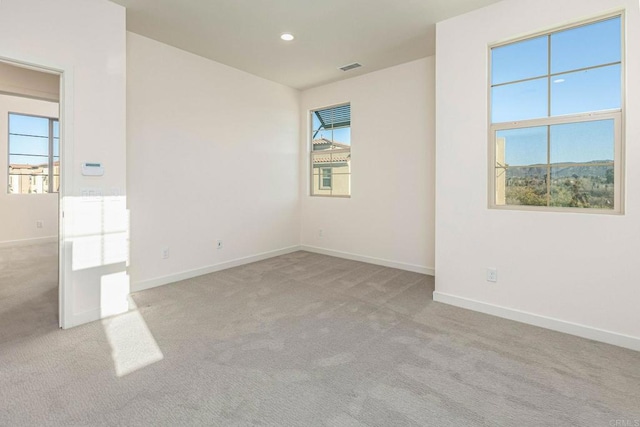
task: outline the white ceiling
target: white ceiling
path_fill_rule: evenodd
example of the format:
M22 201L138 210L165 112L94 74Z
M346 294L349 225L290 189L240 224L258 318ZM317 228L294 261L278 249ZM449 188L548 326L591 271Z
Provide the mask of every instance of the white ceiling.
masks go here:
M247 72L299 89L303 89L377 70L434 54L435 48L435 23L442 20L500 1L495 0L200 0L111 0L127 8L127 26L128 30ZM345 73L337 68L358 61L363 67ZM296 38L291 42L284 42L278 37L285 32L291 32Z

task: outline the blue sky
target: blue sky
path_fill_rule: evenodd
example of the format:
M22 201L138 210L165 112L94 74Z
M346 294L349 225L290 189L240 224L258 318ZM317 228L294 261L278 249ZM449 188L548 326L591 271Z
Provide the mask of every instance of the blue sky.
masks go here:
M315 138L316 139L323 137L329 140L345 144L350 145L351 141L351 131L350 126L346 128L332 129L323 129L319 131ZM317 117L312 113L312 132L314 132L319 128L321 124Z
M614 160L614 123L612 119L595 121L557 125L551 126L549 134L551 143L550 147L551 163L578 162L587 162L601 160ZM497 137L505 137L508 145L505 151L505 162L512 166L518 166L547 163L547 126L524 128L500 131L497 132Z
M10 142L10 163L39 165L48 163L48 143L49 119L40 117L27 116L15 114L9 114L9 120ZM54 161L58 160L59 152L59 124L56 120L54 123ZM26 154L30 156L18 155L13 155L12 153Z
M492 122L497 123L621 108L621 66L615 62L621 62L621 19L617 17L611 19L555 33L492 49L492 85L498 85L492 88ZM551 162L578 162L613 159L613 121L601 121L551 127ZM499 136L506 137L506 160L509 165L521 165L546 163L547 129L543 127L502 132ZM549 91L552 95L549 112ZM586 70L580 70L589 67L599 67ZM515 81L529 79L523 82Z

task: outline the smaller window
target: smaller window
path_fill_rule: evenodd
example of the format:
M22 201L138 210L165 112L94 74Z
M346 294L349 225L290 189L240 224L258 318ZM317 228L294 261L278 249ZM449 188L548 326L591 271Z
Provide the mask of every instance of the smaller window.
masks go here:
M58 192L60 179L59 136L59 124L57 119L10 113L9 118L8 153L9 157L8 176L8 194L37 194Z
M311 162L311 196L326 196L349 197L351 193L350 184L351 170L350 103L338 106L320 109L311 111L311 153L310 158Z
M321 176L321 189L331 189L332 177L332 173L331 168L322 168L321 171L322 171Z

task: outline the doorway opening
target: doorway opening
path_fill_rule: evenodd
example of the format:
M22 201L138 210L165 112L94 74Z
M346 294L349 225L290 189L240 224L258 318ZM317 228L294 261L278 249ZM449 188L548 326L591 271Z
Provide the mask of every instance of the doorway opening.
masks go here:
M0 59L0 323L4 326L0 330L0 342L48 332L61 326L60 281L60 221L61 159L62 153L60 117L61 93L61 74Z

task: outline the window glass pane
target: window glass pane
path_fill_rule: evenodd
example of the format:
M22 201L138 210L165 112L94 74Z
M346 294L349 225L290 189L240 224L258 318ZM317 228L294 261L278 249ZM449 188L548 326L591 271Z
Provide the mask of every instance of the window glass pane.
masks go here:
M315 112L311 112L312 126L312 135L314 139L316 138L320 138L319 134L316 133L322 128L322 124L319 119Z
M350 104L323 109L312 111L312 131L314 135L318 130L323 131L328 131L334 129L342 128L350 126Z
M8 189L9 193L36 194L49 192L49 183L54 173L59 174L59 138L54 138L54 144L57 156L50 158L54 163L53 170L49 170L50 155L49 150L49 127L50 119L17 114L9 114L9 176ZM59 132L58 122L53 120L54 132ZM54 184L56 191L59 186L59 177Z
M332 183L331 194L335 196L346 196L350 195L350 174L340 174L334 173L332 177Z
M350 145L350 127L344 128L332 128L326 129L322 128L316 133L314 132L315 136L313 140L319 142L322 140L333 142L341 144Z
M318 138L312 140L312 151L323 151L330 147L330 141L322 139L318 136Z
M513 129L496 132L496 204L545 206L547 202L546 197L547 188L546 181L547 167L547 126Z
M621 21L620 16L612 19L562 31L551 35L551 72L556 73L621 61Z
M322 168L321 170L321 174L320 187L323 188L331 188L332 184L332 168Z
M613 162L615 141L614 119L572 123L551 126L550 131L551 144L550 155L552 164L563 163L587 163L591 162L602 163Z
M59 130L59 121L57 120L53 120L53 137L55 138L59 138L60 135Z
M604 209L614 209L614 166L612 162L608 166L551 167L551 206Z
M605 67L565 74L552 78L551 91L551 112L552 116L572 114L621 108L621 69L619 64Z
M350 140L351 136L350 127L345 127L347 128L341 128L335 129L333 130L332 141L338 143L348 145L350 145Z
M17 114L9 114L9 132L12 134L17 134L37 136L44 137L48 137L49 131L49 119L45 118L28 116Z
M497 185L496 204L536 206L547 206L547 167L511 167L506 169L498 168L496 170ZM500 189L504 189L504 194L497 193Z
M350 151L351 140L350 123L350 104L346 104L328 108L311 111L311 138L312 146L311 151L312 176L311 195L336 195L335 188L335 178L334 174L339 173L346 174L350 173L351 152ZM338 190L338 195L349 195L349 185L342 185Z
M59 138L54 138L53 141L53 156L59 156Z
M548 113L548 100L547 78L543 78L534 80L501 86L492 88L492 122L497 123L530 119L546 117Z
M503 130L496 132L496 162L497 166L521 166L547 164L547 126L541 126L539 127L523 128Z
M317 166L313 168L312 180L311 193L313 195L331 195L331 188L323 188L322 183L322 168Z
M332 149L335 144L339 149L341 145L349 146L351 137L350 128L341 128L337 129L320 130L312 141L312 150L314 151Z
M12 173L10 168L9 183L8 187L9 193L16 194L40 194L48 192L48 179L47 175L38 174L37 171L26 171L18 170L17 173Z
M37 190L36 192L41 194L44 193L48 193L49 187L49 176L47 175L42 175L41 177L37 177L37 183L36 181L37 186Z
M10 149L9 150L10 154L30 154L47 156L49 151L48 142L48 138L37 137L19 136L10 133L9 138Z
M548 36L540 37L511 44L491 49L492 73L492 85L510 82L519 80L547 75L548 71Z
M8 187L9 193L14 194L27 194L32 193L32 182L34 178L30 175L26 173L20 173L16 174L9 174L9 183Z
M321 167L329 167L331 163L331 154L329 149L325 151L316 151L311 153L313 168L313 174L321 174Z
M9 158L10 166L15 168L19 165L23 165L31 167L37 166L44 167L48 167L48 156L38 156L10 155Z

